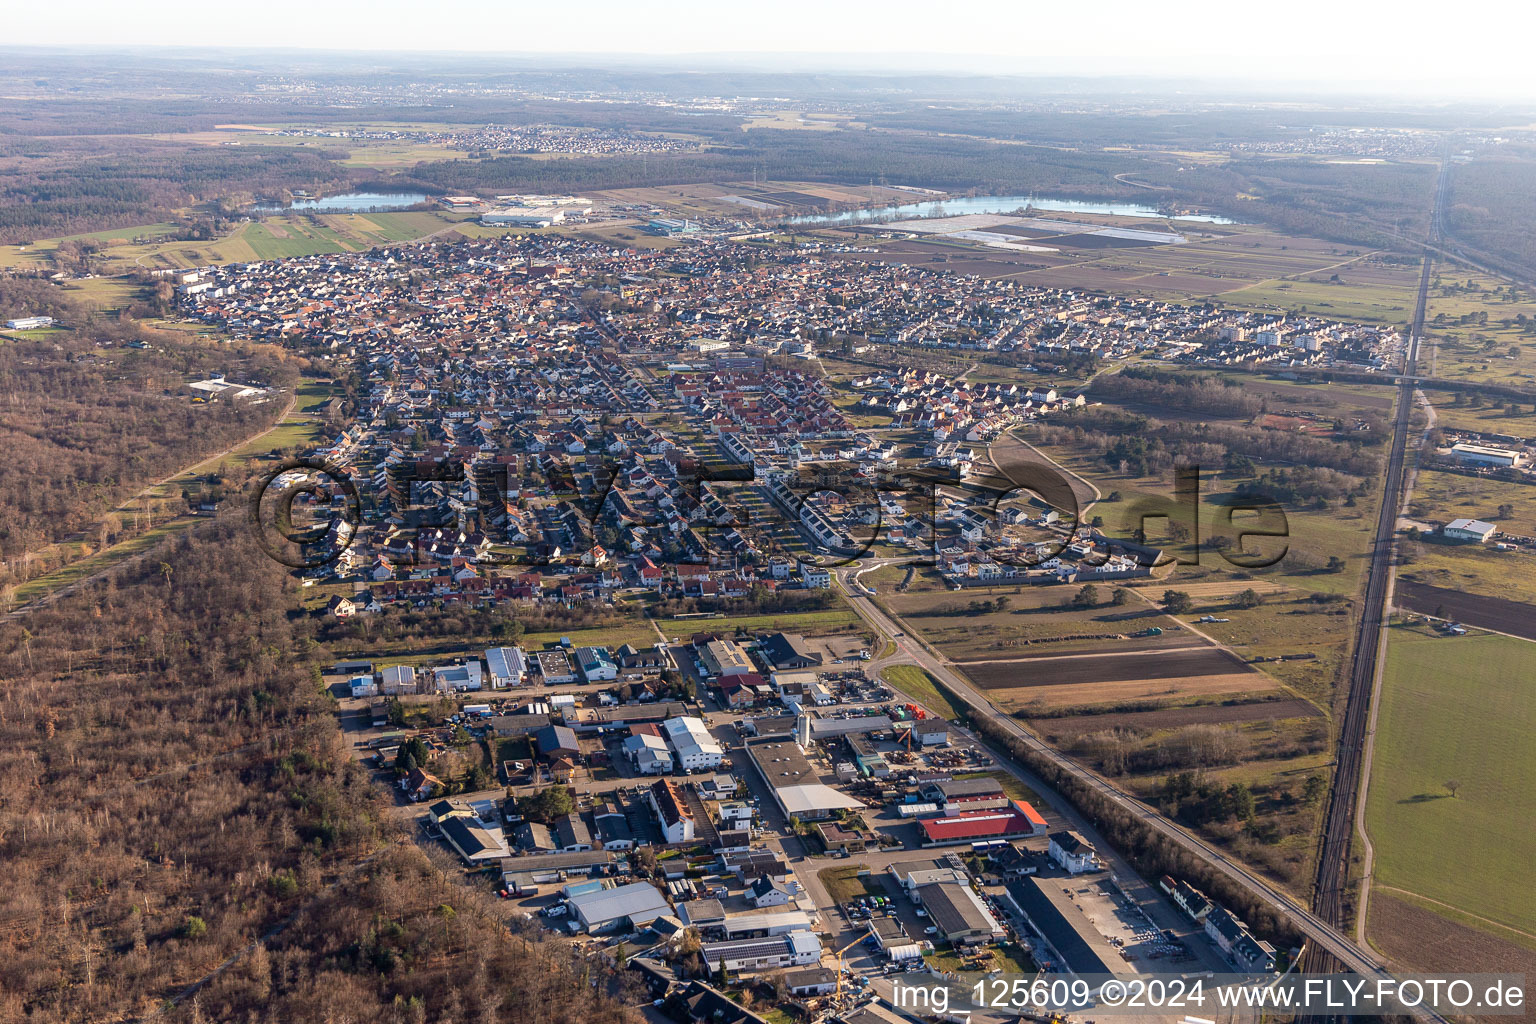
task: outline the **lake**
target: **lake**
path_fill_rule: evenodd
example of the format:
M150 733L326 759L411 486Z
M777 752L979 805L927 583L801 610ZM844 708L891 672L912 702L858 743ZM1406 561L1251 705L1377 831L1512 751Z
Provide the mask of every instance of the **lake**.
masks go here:
M430 197L420 192L395 193L353 192L312 199L298 199L290 204L274 203L258 203L254 208L257 212L268 213L301 212L342 213L363 213L377 211L402 209L427 201Z
M1230 218L1212 214L1193 214L1169 218L1154 206L1139 203L1112 201L1088 201L1036 196L976 196L889 206L880 208L844 212L833 215L808 215L789 218L783 223L795 225L832 224L879 219L901 220L946 215L952 216L974 214L1006 214L1027 206L1042 212L1101 214L1139 218L1171 219L1216 224L1238 223Z

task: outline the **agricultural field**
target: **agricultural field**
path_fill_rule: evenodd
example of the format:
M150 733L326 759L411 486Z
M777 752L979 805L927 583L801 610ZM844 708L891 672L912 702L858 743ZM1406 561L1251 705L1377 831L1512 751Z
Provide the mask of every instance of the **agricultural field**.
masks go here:
M1115 226L1176 231L1190 239L1184 244L1126 248L1064 250L1048 253L1002 250L953 238L900 239L875 243L879 255L845 254L840 258L925 263L941 260L949 270L1047 287L1069 287L1182 302L1214 301L1221 305L1244 309L1304 311L1341 319L1403 324L1410 318L1418 267L1342 244L1236 225L1197 233L1188 223L1143 219L1082 217ZM869 243L869 228L836 232L843 237L861 233L861 243Z
M1527 884L1530 862L1536 855L1536 835L1525 816L1515 812L1536 788L1536 748L1529 740L1536 727L1536 707L1528 693L1536 652L1530 642L1491 634L1443 638L1425 629L1398 625L1390 630L1365 825L1376 852L1372 886L1446 907L1445 915L1512 942L1536 943L1536 889Z
M1498 599L1536 597L1532 581L1536 567L1530 554L1524 551L1500 551L1485 545L1434 542L1425 540L1411 551L1401 571L1401 578L1430 586Z
M1181 585L1174 588L1191 595L1192 609L1187 617L1190 629L1214 639L1294 693L1311 701L1319 708L1328 709L1354 634L1355 620L1349 600L1319 597L1298 589L1280 589L1271 581L1235 581L1218 585ZM1231 600L1245 582L1264 602L1253 608L1238 607ZM1195 620L1206 615L1226 621L1200 623Z
M1017 711L1228 694L1262 693L1277 688L1277 680L1250 667L1239 657L1186 628L1129 590L1125 605L1109 604L1110 588L1100 585L1102 604L1093 608L1070 607L1076 587L995 588L989 593L910 592L882 597L885 607L941 651L1003 710ZM1162 629L1161 635L1134 636L1151 628Z
M1171 728L1189 724L1221 724L1319 717L1321 713L1309 702L1294 698L1272 700L1236 701L1178 706L1141 711L1071 714L1047 718L1030 719L1030 724L1046 738L1057 741L1099 731L1120 729L1144 731Z
M1003 711L1029 713L1044 709L1209 696L1262 694L1277 687L1271 677L1251 669L1228 652L1215 648L1158 652L1067 655L1045 659L956 663L978 686L987 690L988 698Z
M1078 587L1049 585L971 588L963 592L913 590L903 594L883 593L876 599L948 657L960 662L1028 656L1048 656L1076 649L1105 650L1109 644L1103 639L1159 627L1165 635L1125 642L1139 650L1198 643L1162 613L1133 598L1122 605L1111 605L1111 587L1099 584L1100 604L1093 608L1070 607Z
M1367 911L1367 937L1372 946L1390 958L1398 969L1461 973L1492 972L1524 974L1528 978L1536 976L1536 941L1523 934L1492 928L1489 924L1461 914L1444 905L1413 897L1378 884L1372 888Z
M1461 590L1446 589L1401 578L1394 589L1394 603L1403 610L1536 641L1536 603L1468 593ZM1518 596L1536 600L1536 592L1528 591Z
M452 214L425 211L408 211L392 213L346 214L292 214L264 217L241 224L222 238L204 241L167 239L179 226L168 224L148 225L38 241L26 246L0 246L0 266L46 266L61 242L88 239L100 244L98 271L105 276L125 274L139 268L189 268L209 264L327 253L358 251L389 242L418 239L459 223Z
M854 120L850 115L830 113L810 113L798 110L776 110L754 114L741 125L743 131L765 128L791 130L833 131L849 127L863 127L862 123Z

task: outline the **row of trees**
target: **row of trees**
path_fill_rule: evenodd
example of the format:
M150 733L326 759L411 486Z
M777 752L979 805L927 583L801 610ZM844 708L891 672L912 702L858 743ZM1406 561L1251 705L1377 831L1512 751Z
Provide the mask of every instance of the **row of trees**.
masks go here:
M1120 807L1096 789L1033 750L989 717L980 717L970 724L985 741L1007 754L1071 802L1140 873L1149 878L1167 874L1190 881L1244 919L1260 933L1282 944L1291 944L1299 938L1282 915L1265 901L1212 867L1204 860L1151 828L1136 814Z

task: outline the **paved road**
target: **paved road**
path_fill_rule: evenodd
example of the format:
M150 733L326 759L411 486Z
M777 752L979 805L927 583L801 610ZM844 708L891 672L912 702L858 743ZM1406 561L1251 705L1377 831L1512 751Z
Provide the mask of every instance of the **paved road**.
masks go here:
M1387 976L1376 956L1356 944L1331 922L1292 901L1289 896L1196 835L1120 791L1077 762L1055 750L996 709L955 670L950 662L908 635L904 626L847 582L849 575L873 567L865 566L858 570L840 569L838 576L851 605L867 624L895 640L899 655L882 663L915 663L934 675L977 715L989 717L1035 752L1088 785L1123 810L1138 817L1148 827L1174 841L1274 907L1305 937L1309 946L1323 949L1345 968L1369 977ZM1113 849L1076 811L1043 783L1005 761L1004 765L1050 800L1055 810L1104 851ZM1111 868L1121 880L1139 878L1127 863L1112 854L1109 858Z

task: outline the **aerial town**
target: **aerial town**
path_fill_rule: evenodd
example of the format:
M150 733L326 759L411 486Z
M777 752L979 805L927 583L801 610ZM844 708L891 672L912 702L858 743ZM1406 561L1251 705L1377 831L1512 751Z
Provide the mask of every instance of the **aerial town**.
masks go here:
M932 553L949 587L1076 583L1147 575L1146 548L1114 539L1037 499L995 510L968 488L990 472L989 443L1013 426L1071 416L1087 399L1049 383L1053 355L1145 353L1171 362L1382 365L1401 340L1379 327L1099 297L970 279L939 270L845 262L824 247L785 253L710 241L678 250L615 250L550 235L412 246L204 269L178 279L184 314L241 338L272 340L361 368L366 377L353 424L314 453L360 484L357 531L305 579L333 589L324 613L341 621L404 607L612 606L641 599L814 601L834 584L821 555ZM639 645L511 645L407 664L368 659L333 666L345 717L357 721L356 754L392 780L425 832L542 926L623 954L653 992L695 1021L761 1021L728 992L773 993L815 1017L868 1006L868 993L917 962L945 975L998 968L1128 976L1169 967L1261 974L1276 969L1276 949L1182 878L1143 886L960 727L879 680L868 634L821 637L716 627L706 617L694 632ZM895 344L1016 353L1041 363L1032 384L1001 385L883 362L881 347ZM932 515L875 482L918 471L938 482ZM454 776L464 743L490 744L497 777ZM867 369L833 380L809 369L819 352L866 358Z
M344 599L343 610L407 601L606 601L635 588L691 598L830 588L826 556L931 552L954 587L1000 582L1069 583L1145 574L1135 546L1077 522L1072 510L1021 500L996 515L986 507L997 495L966 489L988 466L987 443L1012 426L1068 415L1086 399L1048 384L975 383L913 368L870 369L833 383L808 369L818 350L844 352L877 368L885 342L1021 352L1035 359L1078 350L1105 358L1144 351L1183 361L1271 360L1370 365L1386 359L1399 339L1381 328L1120 300L971 280L941 271L842 263L823 253L770 254L725 243L668 251L617 251L553 236L530 236L211 268L179 276L186 314L243 338L275 340L367 369L367 389L353 425L316 453L359 482L366 498L356 534L322 572L367 580L368 588ZM915 471L941 485L932 513L877 483ZM621 354L618 363L598 358L604 344ZM837 303L809 301L831 291Z
M449 0L414 14L280 1L251 10L65 0L8 11L0 56L0 860L0 1024L1288 1024L1488 1024L1523 1013L1536 964L1536 888L1529 884L1536 720L1536 111L1526 10L1425 23L1410 11L1143 5L1108 32L1062 5L974 4L922 11L788 0L767 11L683 4L501 5Z

